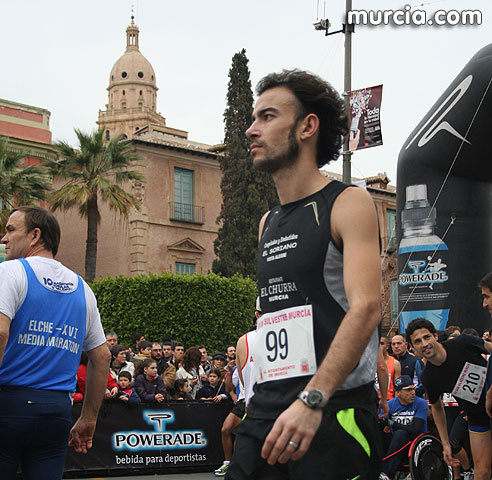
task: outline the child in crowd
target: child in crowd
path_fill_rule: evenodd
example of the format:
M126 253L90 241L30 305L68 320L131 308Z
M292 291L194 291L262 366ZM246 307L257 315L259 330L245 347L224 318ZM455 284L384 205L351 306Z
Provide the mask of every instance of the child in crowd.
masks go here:
M73 402L82 402L85 395L88 356L86 352L82 351L81 355L80 364L78 368L76 376L77 380L76 392L72 396ZM114 398L118 391L118 387L116 382L108 371L108 379L104 397L106 401L107 400Z
M137 332L132 335L132 338L134 346L132 349L133 357L133 355L137 355L139 353L138 346L139 342L146 340L144 334L139 332Z
M136 406L141 404L141 400L138 394L130 387L132 376L129 371L121 371L118 377L118 384L119 390L115 398L120 402L122 402L128 405Z
M151 341L143 340L138 343L138 354L136 355L132 358L132 362L134 362L137 366L140 361L151 358L151 351L152 345Z
M212 368L208 375L208 384L206 384L197 392L196 399L204 401L212 401L219 402L223 400L228 398L225 389L225 385L223 381L221 383L221 374L220 370L216 368Z
M172 393L169 398L172 400L179 400L194 401L189 392L189 384L187 378L182 378L180 379L176 379Z
M155 360L147 358L141 362L136 369L135 374L134 388L142 401L146 403L161 403L166 400L166 389L162 378L157 375L157 364Z

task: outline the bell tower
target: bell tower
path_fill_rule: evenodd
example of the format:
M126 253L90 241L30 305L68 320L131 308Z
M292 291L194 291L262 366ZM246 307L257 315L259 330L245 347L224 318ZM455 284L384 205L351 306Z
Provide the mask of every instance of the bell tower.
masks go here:
M122 134L131 139L135 134L151 124L166 127L166 119L156 112L157 96L157 88L155 72L151 64L139 50L139 29L135 22L132 14L131 21L126 30L126 49L124 53L115 63L110 73L108 90L108 100L105 111L100 110L97 123L100 127L104 125L106 141L118 135Z

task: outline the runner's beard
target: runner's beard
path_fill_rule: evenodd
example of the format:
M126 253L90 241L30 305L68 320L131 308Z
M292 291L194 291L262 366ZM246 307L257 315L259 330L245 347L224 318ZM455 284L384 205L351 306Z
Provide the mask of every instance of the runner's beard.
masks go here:
M265 155L262 159L254 160L254 166L259 170L268 173L273 174L282 169L288 168L294 165L297 161L299 149L299 145L295 137L296 125L294 125L289 132L287 143L283 151L276 150L272 152L268 153L265 147Z

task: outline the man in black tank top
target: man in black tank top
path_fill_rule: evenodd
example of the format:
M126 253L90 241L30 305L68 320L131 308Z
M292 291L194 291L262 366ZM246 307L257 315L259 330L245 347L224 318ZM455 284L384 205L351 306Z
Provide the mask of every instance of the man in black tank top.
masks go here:
M253 355L257 373L257 384L245 420L238 429L236 447L226 478L233 479L378 479L381 452L378 435L376 411L377 397L374 387L378 350L377 326L380 319L380 264L377 219L374 204L365 190L330 181L319 172L319 167L338 157L343 135L347 133L348 123L343 102L331 86L320 78L302 71L293 70L267 76L257 86L258 99L253 114L253 122L246 133L251 143L251 153L255 166L272 174L281 204L265 215L260 222L258 284L262 313L258 323ZM348 342L354 331L358 334L358 342Z

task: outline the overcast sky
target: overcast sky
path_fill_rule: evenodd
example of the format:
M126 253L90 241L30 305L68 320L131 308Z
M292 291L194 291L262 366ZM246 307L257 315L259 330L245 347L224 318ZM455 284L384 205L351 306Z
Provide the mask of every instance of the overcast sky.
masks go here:
M329 81L342 93L343 87L343 35L326 36L312 27L318 16L330 18L333 30L341 29L345 0L326 0L326 6L319 0L208 0L86 0L82 1L64 0L0 0L0 16L2 23L0 98L45 108L51 112L51 128L54 140L63 139L75 144L74 127L87 131L95 128L99 109L105 109L109 76L112 66L124 52L126 45L125 30L130 20L132 4L140 31L140 50L154 67L159 88L157 109L167 120L167 125L188 131L190 140L214 144L223 141L223 115L231 57L244 47L248 56L253 86L265 74L285 68L302 68L318 74ZM353 155L352 175L364 178L385 171L395 185L397 158L402 145L413 129L468 61L479 49L492 42L492 0L431 0L423 3L408 2L413 8L426 11L476 9L482 12L482 26L358 26L353 37L352 89L356 89L383 84L382 119L383 146L360 151ZM395 0L353 0L353 8L403 9L406 3ZM341 158L329 168L341 172Z

